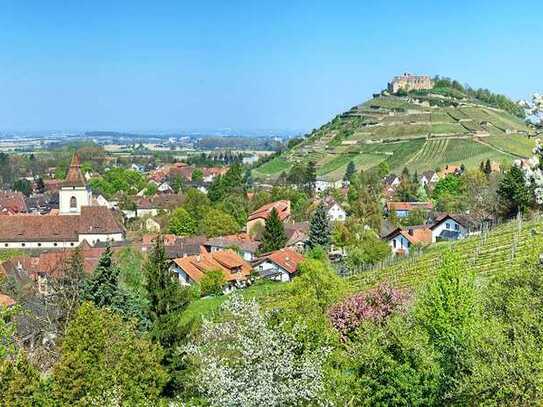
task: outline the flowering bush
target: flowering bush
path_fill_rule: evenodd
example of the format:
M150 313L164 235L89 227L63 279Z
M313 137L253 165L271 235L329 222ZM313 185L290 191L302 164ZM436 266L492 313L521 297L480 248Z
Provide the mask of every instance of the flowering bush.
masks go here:
M267 314L263 314L255 300L248 301L234 295L222 307L224 318L221 322L204 321L199 337L186 347L187 353L199 367L196 379L199 389L212 406L272 406L314 404L323 389L323 379L322 366L329 352L328 349L307 351L295 337L297 332L287 332L281 325L271 328Z
M533 150L534 155L529 160L525 161L517 160L514 164L522 169L524 173L524 177L526 184L526 186L533 189L536 201L538 205L543 205L543 146L540 139L537 139L535 148Z
M376 288L365 293L358 293L348 298L331 308L328 313L331 323L341 334L345 340L352 333L365 321L370 321L379 323L384 321L386 317L394 312L404 310L409 298L406 292L383 284Z

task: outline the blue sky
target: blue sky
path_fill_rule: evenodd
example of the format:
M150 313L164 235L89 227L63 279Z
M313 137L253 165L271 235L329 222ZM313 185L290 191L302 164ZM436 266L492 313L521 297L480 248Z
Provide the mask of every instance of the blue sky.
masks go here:
M319 126L335 115L368 98L372 93L383 88L390 77L405 71L451 76L476 87L486 87L516 98L524 98L536 91L543 92L543 22L543 2L481 1L274 1L62 1L2 0L0 4L0 129L25 130L65 129L96 130L170 130L194 128L258 128L307 129Z

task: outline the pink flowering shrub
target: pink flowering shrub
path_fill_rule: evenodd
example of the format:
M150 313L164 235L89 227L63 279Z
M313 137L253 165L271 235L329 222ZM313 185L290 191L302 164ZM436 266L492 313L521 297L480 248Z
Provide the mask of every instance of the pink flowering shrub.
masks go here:
M404 310L409 300L409 296L405 291L393 288L384 283L376 288L367 292L356 294L335 305L329 310L328 315L332 324L341 334L344 339L354 332L364 321L370 321L378 323L383 322L391 313Z

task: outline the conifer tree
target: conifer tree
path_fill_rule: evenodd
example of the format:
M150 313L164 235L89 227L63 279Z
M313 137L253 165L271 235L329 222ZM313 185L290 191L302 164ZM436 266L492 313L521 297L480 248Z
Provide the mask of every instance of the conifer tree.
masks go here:
M82 295L83 299L91 301L98 307L110 307L119 302L119 296L120 296L118 283L119 269L112 263L112 252L110 247L108 246L100 258L97 266L91 278L85 281Z
M188 306L192 298L192 291L188 288L182 288L174 275L170 270L163 243L163 238L160 234L156 239L154 246L144 267L148 305L148 317L151 323L150 336L153 341L160 344L165 351L162 365L168 370L170 377L165 389L165 394L170 396L182 389L186 382L185 377L186 364L180 350L190 332L190 326L184 325L179 322L181 314Z
M288 239L285 232L283 224L278 214L277 210L273 208L269 216L266 220L264 229L261 240L261 246L260 250L265 253L273 251L278 250L284 247Z
M318 246L328 247L330 243L330 225L326 209L323 202L321 202L315 211L312 218L311 217L309 236L309 244L311 248Z
M351 160L348 164L346 170L343 180L346 181L350 181L352 177L356 172L356 167L353 161Z
M306 168L305 173L305 177L304 177L306 192L310 195L312 195L314 191L316 182L316 166L314 161L309 161Z
M487 176L491 174L492 173L492 169L490 160L488 158L485 164L484 171Z

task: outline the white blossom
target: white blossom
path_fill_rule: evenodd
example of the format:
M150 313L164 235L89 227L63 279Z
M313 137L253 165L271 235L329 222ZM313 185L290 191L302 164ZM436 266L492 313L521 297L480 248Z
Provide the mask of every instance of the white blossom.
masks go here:
M268 316L261 311L259 306L254 300L248 301L238 296L234 296L221 307L225 319L219 322L204 321L199 338L185 348L189 356L193 357L199 368L197 376L199 388L212 406L276 406L306 404L316 404L323 387L323 376L322 367L330 350L324 349L307 351L295 337L296 332L290 332L281 325L271 328Z

